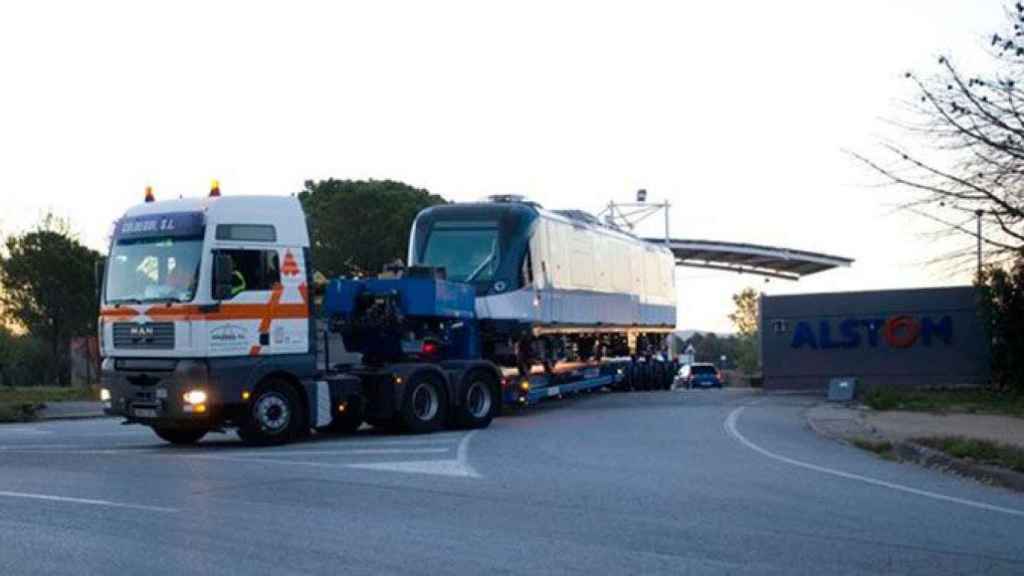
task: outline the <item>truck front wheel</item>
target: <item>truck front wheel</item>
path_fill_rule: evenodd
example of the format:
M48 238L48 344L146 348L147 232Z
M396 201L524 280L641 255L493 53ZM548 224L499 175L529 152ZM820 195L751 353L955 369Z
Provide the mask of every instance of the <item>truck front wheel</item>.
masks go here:
M249 409L244 421L238 430L239 437L247 443L259 445L274 445L287 443L292 440L302 431L303 421L299 399L291 386L281 380L270 380L258 389L249 405Z
M459 427L472 429L485 428L491 423L497 408L498 396L496 392L498 385L493 376L481 371L477 371L470 374L467 385L462 391L462 396L456 411L456 423Z
M435 376L427 374L421 374L410 379L405 388L402 404L399 415L403 427L408 431L414 433L427 433L440 429L446 420L447 404L442 385Z
M196 443L207 434L207 430L203 429L188 429L168 428L154 427L153 430L158 437L172 444L179 445L191 445Z

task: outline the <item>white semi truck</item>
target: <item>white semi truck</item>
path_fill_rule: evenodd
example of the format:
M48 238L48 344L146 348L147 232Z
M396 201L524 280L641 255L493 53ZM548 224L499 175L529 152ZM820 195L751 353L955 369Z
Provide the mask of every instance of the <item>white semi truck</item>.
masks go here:
M195 443L210 431L234 427L245 441L263 444L285 443L312 430L355 431L364 422L422 433L446 427L480 428L489 425L505 403L526 404L551 396L603 387L660 388L669 385L674 370L644 350L636 350L636 331L644 338L666 332L668 327L601 326L593 334L633 346L631 358L585 358L569 369L536 373L525 365L516 373L498 366L501 344L516 345L506 333L507 342L495 342L495 318L480 314L482 299L501 286L482 289L471 282L446 280L444 268L432 268L414 254L410 262L423 264L394 279L332 279L326 288L322 310L314 309L309 237L302 207L294 197L224 196L215 187L208 198L148 201L130 209L115 223L101 289L100 330L103 393L108 412L153 428L157 435L171 443ZM343 339L345 347L360 354L362 361L355 365L330 357L331 339ZM433 248L430 256L446 260L442 249L459 250L459 242ZM559 332L548 325L537 328L537 337ZM637 297L627 297L623 303L639 310ZM533 358L521 352L520 363Z

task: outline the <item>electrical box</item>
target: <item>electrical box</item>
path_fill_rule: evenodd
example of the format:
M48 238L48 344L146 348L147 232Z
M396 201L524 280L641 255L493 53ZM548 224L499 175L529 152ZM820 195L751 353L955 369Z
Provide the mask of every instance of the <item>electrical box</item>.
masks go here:
M848 377L843 378L832 378L829 382L827 398L829 402L848 402L853 400L855 393L857 382L857 378Z

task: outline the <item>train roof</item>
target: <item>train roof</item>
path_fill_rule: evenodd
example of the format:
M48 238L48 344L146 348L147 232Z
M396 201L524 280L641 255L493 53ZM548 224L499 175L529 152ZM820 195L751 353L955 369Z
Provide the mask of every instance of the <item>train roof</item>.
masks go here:
M649 243L648 241L635 235L629 231L603 222L592 214L583 210L569 209L548 210L535 202L529 201L517 196L500 196L491 201L469 202L463 202L437 205L426 209L422 213L441 211L463 211L492 210L496 212L517 212L590 229L594 231L613 236L617 236L624 240ZM655 249L668 250L663 243L651 243Z

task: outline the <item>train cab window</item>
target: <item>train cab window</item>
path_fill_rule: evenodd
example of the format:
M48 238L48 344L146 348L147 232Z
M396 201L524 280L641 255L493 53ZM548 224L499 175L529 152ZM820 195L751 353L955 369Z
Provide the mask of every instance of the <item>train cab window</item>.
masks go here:
M278 254L276 250L226 250L222 252L231 257L234 264L235 272L232 287L232 297L244 292L272 290L275 284L280 283L280 270Z
M501 262L499 235L496 223L490 222L438 222L428 236L421 260L426 265L446 268L448 280L456 282L472 282L491 281Z

